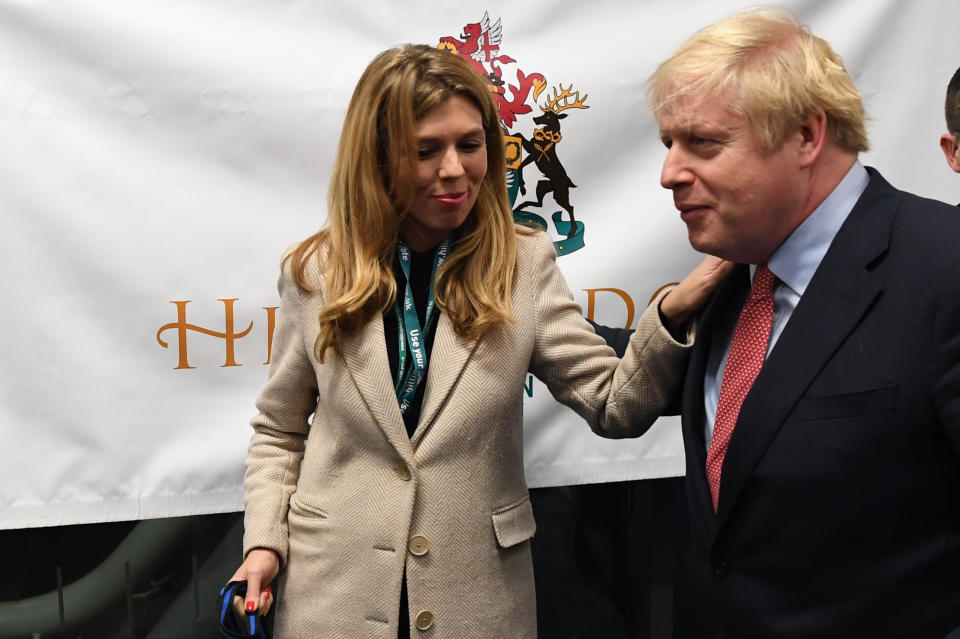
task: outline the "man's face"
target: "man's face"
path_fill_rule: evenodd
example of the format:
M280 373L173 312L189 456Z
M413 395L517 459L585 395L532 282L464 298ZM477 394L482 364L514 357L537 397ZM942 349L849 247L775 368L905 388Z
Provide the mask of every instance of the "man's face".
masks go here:
M789 137L773 152L763 152L747 120L724 107L730 101L722 98L686 99L660 116L660 136L667 149L661 176L661 185L673 191L674 203L687 227L689 241L696 250L743 263L764 263L804 218L804 173L799 162L800 133Z

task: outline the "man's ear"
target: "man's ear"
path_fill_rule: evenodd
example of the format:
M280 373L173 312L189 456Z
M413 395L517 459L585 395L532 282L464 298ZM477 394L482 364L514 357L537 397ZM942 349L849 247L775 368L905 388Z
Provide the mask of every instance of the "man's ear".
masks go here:
M821 153L828 135L827 116L822 108L818 108L806 116L801 125L799 132L800 140L799 157L801 168L808 168L814 164Z
M949 166L956 172L960 173L960 140L955 136L951 134L943 134L940 139L940 145Z

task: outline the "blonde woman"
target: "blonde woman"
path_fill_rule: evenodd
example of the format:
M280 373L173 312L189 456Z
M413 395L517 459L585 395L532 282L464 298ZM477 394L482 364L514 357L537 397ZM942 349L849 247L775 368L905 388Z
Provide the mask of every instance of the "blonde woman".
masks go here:
M266 610L274 600L267 586L280 574L275 632L278 638L425 637L451 639L536 636L535 600L529 540L536 529L522 469L522 385L529 370L605 437L639 436L667 406L682 380L689 344L678 342L662 324L661 314L687 342L685 326L725 271L719 262L706 263L644 313L626 356L620 362L584 320L556 264L554 248L546 235L515 227L506 195L503 136L486 81L457 56L425 46L404 46L378 55L362 75L348 108L331 185L327 226L286 255L279 285L281 297L270 378L258 401L246 471L245 560L233 578L248 580L247 610Z

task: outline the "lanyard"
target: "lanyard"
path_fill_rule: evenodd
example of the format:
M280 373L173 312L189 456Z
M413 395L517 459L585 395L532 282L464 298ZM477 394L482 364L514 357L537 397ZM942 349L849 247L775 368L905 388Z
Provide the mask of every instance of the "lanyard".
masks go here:
M398 364L395 389L401 413L404 414L411 404L419 386L425 376L428 363L428 355L426 349L426 336L421 328L414 304L410 281L411 259L410 250L401 238L397 247L400 264L406 279L406 283L402 311L399 298L394 306L398 324ZM429 331L435 305L434 294L434 284L437 271L447 257L449 246L449 237L440 244L435 253L433 267L428 287L428 297L425 318L425 325Z

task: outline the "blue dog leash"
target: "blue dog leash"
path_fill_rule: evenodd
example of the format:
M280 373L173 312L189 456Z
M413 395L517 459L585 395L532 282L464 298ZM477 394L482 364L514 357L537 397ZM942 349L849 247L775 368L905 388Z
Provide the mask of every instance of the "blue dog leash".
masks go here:
M231 603L235 595L244 598L247 591L247 581L232 581L221 589L218 601L219 617L219 629L222 636L231 639L242 639L247 638L270 639L263 625L262 618L258 613L246 613L242 619L237 616Z

